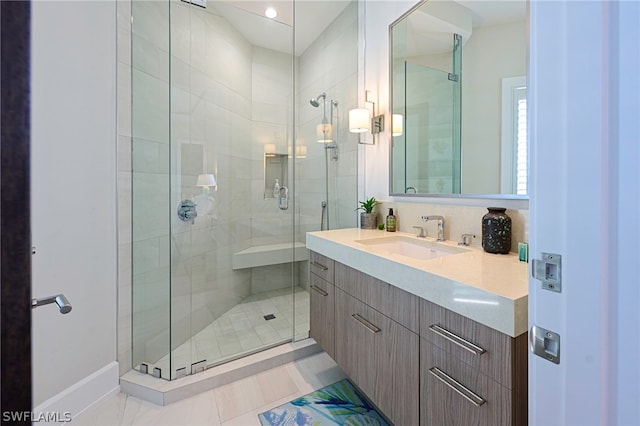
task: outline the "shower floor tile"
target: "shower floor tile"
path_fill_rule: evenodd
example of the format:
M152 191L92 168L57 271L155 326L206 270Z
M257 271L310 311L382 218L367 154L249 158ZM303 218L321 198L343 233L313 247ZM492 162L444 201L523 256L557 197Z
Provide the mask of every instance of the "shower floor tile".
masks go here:
M173 363L171 367L171 377L175 379L175 370L184 367L190 372L191 363L206 360L208 366L220 364L291 340L294 335L296 339L308 337L310 300L308 291L300 287L295 287L293 296L294 300L292 304L292 294L290 289L281 289L249 296L181 345L173 350ZM169 378L170 358L168 354L150 367L150 372L155 367L162 368L162 378ZM265 320L264 315L275 315L273 319Z

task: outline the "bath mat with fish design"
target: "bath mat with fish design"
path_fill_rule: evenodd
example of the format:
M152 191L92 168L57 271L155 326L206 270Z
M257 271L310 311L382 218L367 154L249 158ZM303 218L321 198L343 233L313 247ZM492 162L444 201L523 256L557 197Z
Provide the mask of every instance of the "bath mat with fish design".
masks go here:
M258 415L261 425L266 426L327 426L331 425L360 426L389 426L388 422L378 413L373 405L350 383L348 379L345 379L325 387Z

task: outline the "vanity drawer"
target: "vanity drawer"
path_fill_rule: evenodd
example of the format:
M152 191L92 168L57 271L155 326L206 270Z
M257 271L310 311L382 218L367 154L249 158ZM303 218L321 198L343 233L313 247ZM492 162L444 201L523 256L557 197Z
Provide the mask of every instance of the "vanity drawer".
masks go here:
M399 426L411 426L418 425L419 401L419 338L416 334L341 290L336 288L335 298L336 302L336 322L335 359L338 364L351 379L392 422Z
M335 327L334 323L335 319L335 312L334 308L335 300L335 286L314 274L310 274L310 336L315 339L322 349L330 356L335 359Z
M511 337L449 310L422 299L420 309L420 336L443 349L454 357L462 361L481 373L490 377L509 388L514 387L514 362L515 340ZM526 339L518 343L524 345L526 350Z
M335 268L335 285L339 288L390 318L398 322L412 331L418 334L419 314L419 299L418 297L375 278L340 263L336 261Z
M421 410L420 417L422 426L455 426L459 425L492 426L498 425L505 426L514 424L520 426L526 423L526 412L523 423L519 422L522 417L515 417L512 408L512 394L510 390L492 380L458 359L452 357L442 349L422 338L420 342L421 363Z
M316 275L320 277L326 281L333 284L334 282L334 267L335 261L331 259L312 251L311 250L310 255L309 266L311 273Z

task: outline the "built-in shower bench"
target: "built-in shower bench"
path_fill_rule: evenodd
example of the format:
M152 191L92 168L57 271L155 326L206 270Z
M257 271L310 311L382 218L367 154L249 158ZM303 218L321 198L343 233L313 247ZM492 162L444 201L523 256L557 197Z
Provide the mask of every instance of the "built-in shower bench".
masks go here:
M293 261L307 261L309 256L305 243L297 242L295 244L287 243L265 245L249 247L243 250L233 254L232 261L232 270L287 263Z

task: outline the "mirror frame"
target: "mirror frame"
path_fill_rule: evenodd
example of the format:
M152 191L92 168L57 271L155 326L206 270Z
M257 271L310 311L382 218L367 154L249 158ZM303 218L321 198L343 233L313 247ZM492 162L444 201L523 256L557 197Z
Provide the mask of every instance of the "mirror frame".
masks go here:
M486 199L509 200L530 200L529 192L527 195L507 194L460 194L438 193L399 193L393 192L393 137L389 131L389 196L397 197L420 198L442 198L465 199ZM393 51L393 30L396 25L417 9L430 0L419 0L418 2L389 25L388 49L389 53L388 59L389 63L389 116L393 115ZM527 143L527 148L529 152L529 143ZM529 140L529 135L526 136Z

